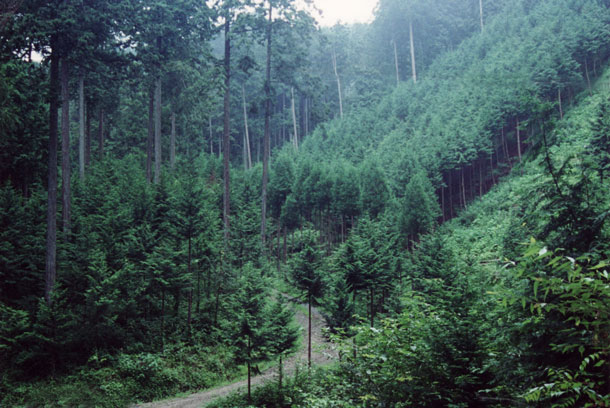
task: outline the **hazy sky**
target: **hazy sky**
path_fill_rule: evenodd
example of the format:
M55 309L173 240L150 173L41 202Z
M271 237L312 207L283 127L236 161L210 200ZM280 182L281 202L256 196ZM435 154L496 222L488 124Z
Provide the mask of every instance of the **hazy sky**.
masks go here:
M340 21L344 23L367 22L371 21L373 16L373 12L378 0L314 0L315 6L323 12L322 18L314 14L322 26L331 26Z

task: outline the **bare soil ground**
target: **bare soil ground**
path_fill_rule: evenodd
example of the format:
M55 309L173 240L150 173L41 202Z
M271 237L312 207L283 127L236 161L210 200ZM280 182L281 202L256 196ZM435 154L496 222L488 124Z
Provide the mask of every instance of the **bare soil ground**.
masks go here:
M219 398L227 396L235 392L246 392L248 380L244 379L230 384L192 394L185 397L149 403L134 405L133 408L200 408ZM312 365L323 365L332 362L336 357L336 351L323 335L323 329L326 325L323 317L316 308L312 308ZM295 317L298 323L302 328L303 337L301 343L301 348L292 356L286 359L284 366L284 375L290 376L295 372L297 365L307 366L307 351L308 319L307 312L300 311L298 307L295 312ZM272 381L277 381L279 367L275 366L251 379L253 388L262 384Z

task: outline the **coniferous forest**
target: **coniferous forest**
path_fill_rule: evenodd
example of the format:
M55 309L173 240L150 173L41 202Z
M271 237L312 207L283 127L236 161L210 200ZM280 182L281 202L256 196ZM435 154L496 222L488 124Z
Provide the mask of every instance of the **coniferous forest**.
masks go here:
M238 407L610 407L610 0L379 0L371 23L318 25L315 9L293 0L1 0L0 5L0 407L127 407L233 385L237 390L183 406Z

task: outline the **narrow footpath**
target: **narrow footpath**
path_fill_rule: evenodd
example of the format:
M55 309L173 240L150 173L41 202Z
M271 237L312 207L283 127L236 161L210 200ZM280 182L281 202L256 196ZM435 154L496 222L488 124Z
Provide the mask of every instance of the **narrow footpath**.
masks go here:
M219 398L227 396L235 392L247 392L247 378L230 384L195 393L185 397L142 404L131 406L135 408L200 408ZM312 365L325 365L336 359L336 351L323 335L323 330L326 326L325 320L316 308L312 308ZM308 319L307 312L302 312L300 308L296 308L295 319L302 328L303 335L300 348L297 353L287 359L284 364L284 375L289 376L295 373L297 365L307 366L307 343ZM271 381L278 381L278 368L276 364L275 366L252 378L252 388Z

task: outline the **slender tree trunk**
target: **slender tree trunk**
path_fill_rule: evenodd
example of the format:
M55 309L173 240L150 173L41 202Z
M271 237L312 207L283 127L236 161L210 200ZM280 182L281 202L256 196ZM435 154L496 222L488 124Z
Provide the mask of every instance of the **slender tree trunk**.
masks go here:
M490 172L492 179L492 185L495 185L494 167L493 164L493 151L490 155Z
M105 120L105 116L104 109L100 107L99 117L98 140L98 150L99 160L102 160L104 156L104 150Z
M441 200L442 214L442 218L443 224L446 220L445 211L445 187L443 186L441 186Z
M213 137L212 124L212 120L211 115L208 119L209 124L209 128L210 146L210 155L212 156L214 155L213 142Z
M91 161L91 108L89 103L85 102L86 123L85 134L85 166L89 168Z
M293 128L293 133L294 131L293 139L293 143L296 150L298 150L299 143L298 142L297 122L296 117L295 101L294 92L294 88L291 88L292 102L292 108Z
M154 119L155 123L154 136L154 154L155 158L154 179L154 184L159 184L160 180L162 154L161 145L161 100L162 94L161 81L160 77L155 80L155 99L154 103L155 105Z
M522 162L522 158L521 141L519 125L520 125L518 118L516 121L516 132L517 140L518 156L520 164Z
M558 104L560 116L560 119L563 119L562 99L561 98L561 90L562 89L558 88Z
M410 44L411 62L412 72L413 82L416 83L417 81L416 65L415 56L414 42L413 29L412 22L410 19L409 24L409 32Z
M311 368L311 348L312 328L311 318L312 310L312 297L310 292L308 295L308 367Z
M464 169L462 166L461 173L461 180L462 196L462 200L463 208L467 207L466 206L466 197L465 188Z
M249 130L247 113L245 93L245 87L243 84L242 87L243 109L244 117L245 141L246 163L246 169L252 169L251 147L250 143Z
M164 349L164 345L165 321L165 287L163 287L162 290L162 298L161 319L161 338L162 350Z
M51 306L52 302L52 295L54 288L56 276L56 234L57 192L57 165L58 131L58 119L59 97L58 93L59 77L59 58L55 47L56 37L52 36L51 43L50 84L49 107L49 136L48 169L48 190L47 213L46 252L45 277L45 298L47 305Z
M71 213L70 170L70 127L69 104L69 69L67 61L64 59L61 64L61 82L62 104L62 205L63 203L62 211L63 231L66 235L66 239L69 235L71 230Z
M336 53L333 49L332 60L333 68L335 75L335 76L337 83L338 91L339 103L340 117L343 118L343 113L342 94L341 83L339 75L338 76L337 63Z
M282 356L280 353L279 358L279 388L281 391L282 387L283 371L283 367Z
M175 167L176 153L176 116L175 112L171 112L171 123L170 146L170 168L173 170Z
M373 285L371 285L370 290L370 326L371 328L374 327L374 311L375 313L374 304L374 289Z
M394 50L395 68L396 75L396 79L397 87L400 83L399 66L398 60L397 47L397 45L395 39L392 40Z
M81 180L84 180L85 170L85 111L84 88L84 77L81 75L79 78L79 175Z
M484 22L483 5L483 0L479 0L480 19L480 21L481 32L483 32L484 28Z
M251 403L251 343L250 336L248 336L247 344L248 346L248 352L247 373L247 393L248 403Z
M483 193L483 180L482 171L483 173L482 166L482 161L480 158L478 161L477 159L479 166L479 197L482 197Z
M188 238L187 262L187 271L189 282L192 282L192 275L191 277L192 269L192 240L190 232ZM189 291L188 302L187 326L187 331L189 338L191 333L192 303L192 292L193 294L192 287Z
M287 228L285 225L284 230L283 244L284 248L284 255L283 259L284 265L287 261Z
M225 41L225 55L224 59L225 81L223 137L223 175L224 183L223 206L223 216L224 234L225 248L228 245L230 224L230 135L230 76L231 72L230 61L231 52L230 33L230 18L227 16L224 29Z
M281 225L279 220L278 218L277 225L277 248L276 252L277 260L277 268L278 272L280 271L281 251Z
M452 176L452 170L450 170L449 173L449 179L448 183L449 193L449 208L450 218L453 218L453 195Z
M590 78L588 67L588 62L586 58L585 59L585 71L587 83L588 90L590 95L592 95L592 90Z
M154 135L154 112L155 104L154 91L150 89L149 94L148 124L147 145L146 174L147 181L149 184L152 180L152 169L153 157Z

